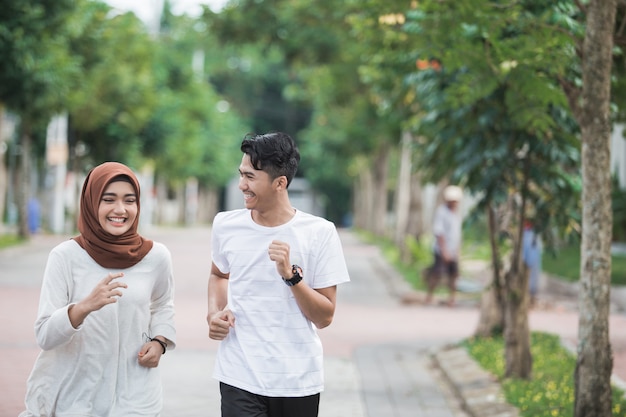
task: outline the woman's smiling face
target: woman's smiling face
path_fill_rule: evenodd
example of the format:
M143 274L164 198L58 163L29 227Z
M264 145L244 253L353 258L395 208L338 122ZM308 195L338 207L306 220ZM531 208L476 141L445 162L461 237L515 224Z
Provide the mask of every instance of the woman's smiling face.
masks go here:
M109 184L106 188L100 200L98 211L98 217L101 227L107 232L116 236L121 236L131 228L138 214L137 195L132 185L128 182L121 180L117 180Z

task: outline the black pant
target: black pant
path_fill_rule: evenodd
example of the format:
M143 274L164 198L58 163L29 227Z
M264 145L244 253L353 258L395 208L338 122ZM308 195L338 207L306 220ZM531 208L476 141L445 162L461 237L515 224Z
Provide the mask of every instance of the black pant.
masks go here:
M249 392L220 382L221 404L222 417L318 417L320 393L304 397L270 397L253 394Z
M429 292L432 292L439 284L443 276L447 276L449 288L453 291L456 289L456 283L459 273L459 266L458 261L454 260L448 262L444 261L441 255L435 252L434 255L434 263L424 271L425 275L424 276Z

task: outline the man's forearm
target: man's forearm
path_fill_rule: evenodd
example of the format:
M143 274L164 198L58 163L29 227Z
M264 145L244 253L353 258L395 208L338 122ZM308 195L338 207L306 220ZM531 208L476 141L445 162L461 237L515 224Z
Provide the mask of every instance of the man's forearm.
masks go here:
M208 314L209 316L221 311L226 307L227 301L228 279L220 277L212 273L209 278L208 289Z

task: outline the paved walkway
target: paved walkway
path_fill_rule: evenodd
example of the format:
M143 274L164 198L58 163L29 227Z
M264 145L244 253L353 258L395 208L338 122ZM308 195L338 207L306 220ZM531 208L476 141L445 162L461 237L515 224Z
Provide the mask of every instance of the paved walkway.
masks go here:
M436 361L468 361L456 352L442 351L443 347L470 336L476 327L479 314L475 305L463 305L453 308L401 304L397 297L406 285L383 259L376 247L362 243L349 231L340 231L352 281L339 287L337 310L333 324L319 332L325 348L326 391L322 394L320 417L405 417L418 415L428 417L467 417L467 398L460 398L455 394L462 389L463 378L450 378L451 374L475 377L476 369L460 372L461 365L455 362L456 372ZM201 227L192 229L173 229L157 228L145 231L145 235L165 243L172 253L176 283L176 303L178 347L164 356L161 365L164 393L163 417L219 417L219 396L217 383L210 377L217 343L207 338L206 311L206 286L210 263L210 229ZM40 281L48 251L64 237L37 236L26 246L0 251L0 318L3 324L3 336L0 340L0 417L15 417L22 409L26 380L38 351L33 334L33 323L36 315ZM570 309L533 310L530 315L531 328L561 334L565 339L575 340L577 329L577 314ZM613 349L626 352L626 316L614 316L611 322ZM626 380L626 367L620 377Z

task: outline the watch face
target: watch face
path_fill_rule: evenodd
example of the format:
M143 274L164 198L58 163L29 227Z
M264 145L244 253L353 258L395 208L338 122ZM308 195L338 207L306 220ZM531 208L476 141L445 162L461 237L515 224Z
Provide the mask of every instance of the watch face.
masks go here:
M303 276L303 272L301 267L297 265L293 265L292 268L292 275L293 273L292 279L296 277L297 276L301 279Z

